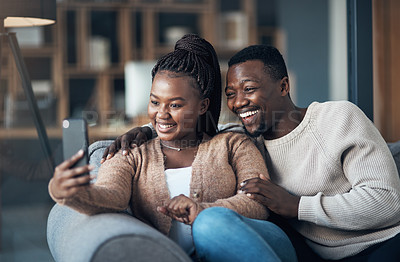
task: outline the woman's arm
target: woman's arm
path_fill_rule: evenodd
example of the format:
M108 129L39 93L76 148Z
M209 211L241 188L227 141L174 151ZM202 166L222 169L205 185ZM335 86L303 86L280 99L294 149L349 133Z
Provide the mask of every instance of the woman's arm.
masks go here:
M268 171L262 156L252 141L244 135L236 134L233 138L230 155L230 163L236 176L236 188L238 192L241 188L240 183L251 178L257 177L262 174L269 178ZM220 199L212 203L200 203L201 208L206 208L214 206L222 206L233 210L244 216L257 219L264 219L268 218L268 209L261 204L249 198L243 194L236 194L231 197L224 199ZM218 181L214 182L218 184Z
M132 188L132 180L135 170L129 158L118 153L114 158L100 167L96 182L95 184L78 185L73 193L66 195L65 194L61 195L55 186L58 180L56 172L54 177L49 185L50 194L57 203L68 206L82 213L90 215L98 213L121 211L126 209L128 207L131 196ZM67 173L68 171L63 172Z

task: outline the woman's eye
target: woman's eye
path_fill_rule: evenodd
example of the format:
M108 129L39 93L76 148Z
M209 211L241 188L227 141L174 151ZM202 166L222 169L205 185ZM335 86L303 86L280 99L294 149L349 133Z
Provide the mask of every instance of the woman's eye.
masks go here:
M179 104L178 104L171 104L170 107L173 108L179 108L183 106Z

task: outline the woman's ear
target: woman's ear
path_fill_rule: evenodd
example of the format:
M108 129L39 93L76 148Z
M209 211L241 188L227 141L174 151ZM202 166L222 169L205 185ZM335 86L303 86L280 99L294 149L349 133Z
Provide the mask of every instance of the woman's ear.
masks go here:
M201 105L200 109L199 114L202 115L207 112L208 108L209 108L210 100L209 98L206 98L201 101Z
M288 77L283 77L280 82L281 92L281 96L285 96L289 94L290 88L289 81Z

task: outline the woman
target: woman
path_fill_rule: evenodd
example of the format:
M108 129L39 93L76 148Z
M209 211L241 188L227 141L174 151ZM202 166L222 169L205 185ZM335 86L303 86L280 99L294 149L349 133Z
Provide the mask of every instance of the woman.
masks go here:
M246 254L246 259L268 259L268 261L295 260L294 250L285 234L270 222L254 219L267 219L268 211L261 205L242 194L236 194L241 182L261 174L268 174L262 157L252 142L244 135L229 132L218 134L216 128L221 108L221 77L217 57L211 44L196 35L186 35L177 42L174 51L161 58L154 67L152 73L152 85L148 110L148 115L159 137L131 150L127 156L119 153L100 167L96 183L88 186L90 176L77 177L75 176L90 171L90 166L69 169L81 155L79 154L57 166L53 177L49 184L50 195L58 203L67 205L82 213L91 214L120 211L130 207L135 217L147 223L176 241L189 255L194 256L196 246L196 252L199 257L209 261L221 261L219 257L220 252L227 261L243 260L243 252L237 250L257 247L257 252ZM197 221L193 229L194 246L192 238L191 227L203 210L226 212L244 222L238 224L238 234L243 237L245 244L231 239L232 245L216 250L210 245L206 235L208 221ZM259 234L254 230L264 232Z

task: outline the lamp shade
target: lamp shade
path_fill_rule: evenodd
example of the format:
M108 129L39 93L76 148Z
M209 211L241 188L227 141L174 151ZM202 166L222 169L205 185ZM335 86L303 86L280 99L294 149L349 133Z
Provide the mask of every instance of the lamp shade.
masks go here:
M4 20L4 27L26 27L47 25L55 23L56 17L56 0L0 0L0 19Z

